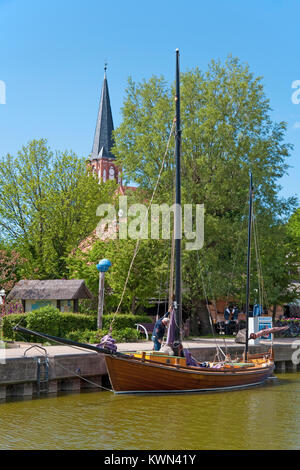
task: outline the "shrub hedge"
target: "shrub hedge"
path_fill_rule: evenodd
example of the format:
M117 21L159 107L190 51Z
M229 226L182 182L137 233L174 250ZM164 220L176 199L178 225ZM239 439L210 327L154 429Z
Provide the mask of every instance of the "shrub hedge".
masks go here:
M67 334L71 331L80 330L78 331L91 330L97 330L97 318L93 316L84 314L64 313L60 313L59 326L59 332L58 336L62 337L66 337Z
M21 327L27 328L27 315L25 314L12 314L2 317L2 329L4 338L8 340L12 340L21 341L28 340L33 337L26 335L21 335L13 331L13 327L14 327L19 324L20 324Z
M114 317L113 328L114 339L120 341L134 340L140 338L137 333L135 324L149 322L149 317L144 315L120 314L115 316L111 314L103 316L103 328L102 332L97 332L97 317L89 314L88 315L75 313L62 313L54 307L47 306L40 309L24 314L13 314L2 317L3 335L6 340L25 341L34 341L43 342L42 338L33 337L32 335L27 335L13 331L14 326L20 324L20 326L26 328L55 336L67 338L71 339L70 335L72 332L73 338L82 338L79 341L95 343L99 341L108 331ZM102 337L99 333L103 333ZM86 337L86 340L82 340Z
M78 330L69 332L65 337L74 341L85 343L92 343L96 344L100 342L103 337L108 334L108 329L103 329L96 331L91 331L87 330L83 331ZM136 329L127 327L123 329L118 330L114 330L109 334L118 342L125 342L136 341L142 338L142 336Z
M47 334L55 336L59 336L60 332L60 314L59 310L54 307L47 306L31 312L27 314L27 325L28 329L47 333Z

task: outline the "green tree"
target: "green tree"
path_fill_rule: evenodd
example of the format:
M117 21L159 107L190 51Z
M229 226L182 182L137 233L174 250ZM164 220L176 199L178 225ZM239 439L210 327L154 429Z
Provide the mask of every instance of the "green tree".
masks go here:
M131 263L136 247L136 241L131 239L125 240L114 239L116 240L99 241L94 242L90 250L84 252L79 250L71 256L68 261L68 268L73 277L85 279L88 286L96 297L98 295L99 279L99 274L95 266L101 258L107 258L111 261L112 265L105 277L105 311L109 313L116 311L123 293ZM122 312L130 312L135 313L145 307L151 306L151 300L161 298L166 295L166 284L167 280L165 274L169 257L169 252L168 248L163 241L148 239L141 242L129 276L120 310Z
M88 170L84 159L78 157L72 152L52 152L45 139L32 141L20 151L16 157L8 155L0 160L0 230L3 238L9 241L28 261L23 265L22 276L36 278L55 278L66 277L68 273L65 260L71 250L97 226L96 210L98 205L109 200L116 187L115 183L100 184Z
M271 109L260 79L253 76L248 67L235 58L229 57L224 64L212 61L205 73L197 69L181 74L182 148L182 203L202 203L205 207L205 244L200 253L184 252L182 271L185 303L193 314L200 314L203 332L208 332L209 324L205 301L206 293L210 299L227 298L229 292L237 297L242 302L244 298L246 261L249 172L253 173L255 188L256 224L259 228L260 260L261 265L268 263L268 287L276 281L281 292L287 288L288 276L275 277L288 260L282 251L277 264L269 262L277 246L287 246L282 242L283 232L280 228L295 206L295 198L284 199L279 197L279 178L286 173L288 166L286 161L292 147L284 141L286 124L273 122L270 116ZM163 78L154 77L137 85L130 78L123 108L123 121L115 133L115 154L127 180L137 182L141 190L140 194L149 195L156 183L174 115L174 94ZM173 152L169 149L156 200L170 202L173 196L174 168ZM258 285L258 276L252 274L252 301ZM276 247L269 242L275 232Z
M264 263L263 270L263 274L265 297L265 304L272 308L273 316L274 320L278 305L282 305L290 303L300 298L300 294L294 281L299 279L299 259L296 252L293 249L293 241L289 233L287 224L278 225L272 230L266 231L264 238L262 257Z
M291 239L291 241L293 253L295 253L297 257L299 264L300 262L300 208L297 208L291 216L288 222L287 226L287 230L289 235Z

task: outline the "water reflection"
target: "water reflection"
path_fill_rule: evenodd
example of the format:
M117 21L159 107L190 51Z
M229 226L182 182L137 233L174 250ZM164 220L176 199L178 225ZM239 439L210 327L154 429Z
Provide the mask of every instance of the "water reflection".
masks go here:
M297 405L300 389L300 374L281 374L278 380L269 382L265 385L241 391L210 393L187 395L122 395L116 396L109 392L99 392L63 395L23 401L4 402L0 406L0 425L3 430L0 449L98 449L121 450L126 449L165 450L176 449L180 450L213 449L300 449L300 411Z

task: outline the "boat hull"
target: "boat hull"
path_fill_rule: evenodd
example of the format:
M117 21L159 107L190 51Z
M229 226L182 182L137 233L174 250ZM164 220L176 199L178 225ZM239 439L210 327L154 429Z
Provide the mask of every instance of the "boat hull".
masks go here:
M137 393L190 392L213 391L230 389L243 388L260 384L270 377L274 369L273 361L267 364L247 369L237 368L233 369L229 368L225 369L182 367L177 367L140 361L133 358L128 358L112 356L105 356L106 364L112 387L115 393Z

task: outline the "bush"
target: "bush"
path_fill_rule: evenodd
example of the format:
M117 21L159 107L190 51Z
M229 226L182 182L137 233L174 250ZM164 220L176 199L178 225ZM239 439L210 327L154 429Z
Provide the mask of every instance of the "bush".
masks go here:
M113 336L116 341L135 341L142 338L136 329L135 323L149 323L149 317L144 315L121 314L115 315L112 314L103 316L103 329L97 331L97 317L92 315L88 315L73 313L62 313L53 306L46 306L37 310L21 315L12 314L3 317L3 334L6 339L18 341L30 341L43 342L43 339L40 337L14 332L13 327L20 323L20 326L39 332L80 342L99 343L102 337L108 333L111 323L113 328Z
M66 337L67 334L72 331L97 330L97 318L93 316L89 315L69 313L61 313L59 321L59 334L58 336L62 337Z
M126 327L126 328L118 330L113 330L111 334L112 337L118 342L133 342L138 340L141 339L141 335L139 331L138 332L136 328L130 328Z
M2 316L13 314L20 314L24 313L22 303L14 301L10 301L12 302L7 302L1 305L0 311Z
M79 309L79 313L90 315L94 315L97 316L97 310L98 302L98 298L94 298L92 299L83 299L79 300L79 305L78 303Z
M25 335L23 333L21 334L13 331L13 329L16 325L20 324L20 326L26 328L27 326L27 315L25 314L9 314L11 315L6 315L2 317L2 321L3 335L5 339L9 340L24 341L26 336L26 340L30 339L29 338L29 335Z
M94 331L87 330L83 331L79 330L75 330L67 333L66 338L76 342L87 343L95 344L100 342L101 338L108 332L103 332L102 330Z
M48 334L54 336L59 336L60 332L60 319L61 315L59 310L52 306L46 306L34 311L27 313L27 329L33 330Z
M66 336L66 338L77 342L86 343L99 344L104 336L108 334L108 329L104 329L96 331L91 331L87 330L83 331L77 330L69 332ZM136 341L141 339L141 335L136 329L130 328L126 328L119 330L114 330L109 334L118 342L127 342Z

